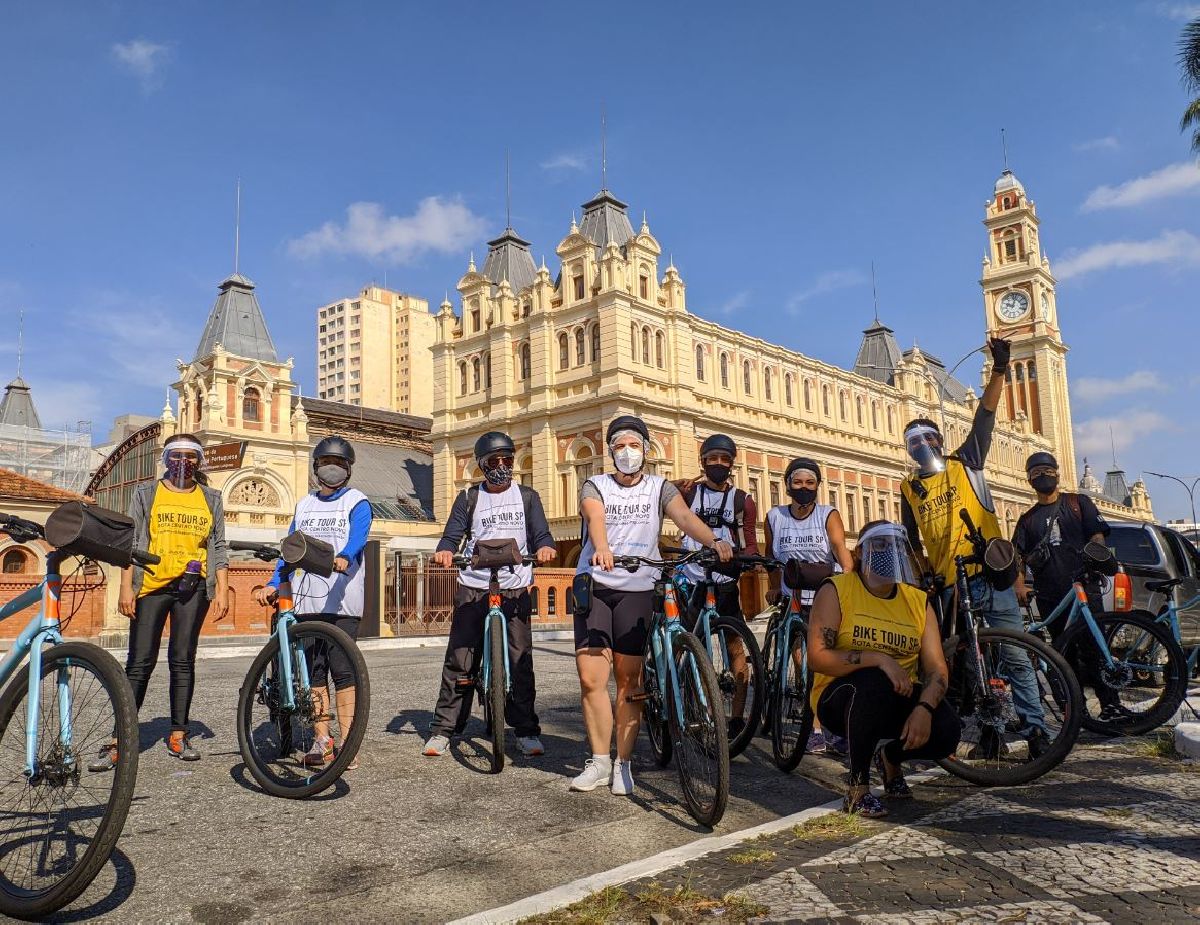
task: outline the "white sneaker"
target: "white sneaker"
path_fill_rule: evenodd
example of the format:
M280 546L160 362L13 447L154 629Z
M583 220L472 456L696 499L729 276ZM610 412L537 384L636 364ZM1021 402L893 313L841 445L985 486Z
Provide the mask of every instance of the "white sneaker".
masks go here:
M614 795L629 796L633 794L634 788L631 766L631 761L624 761L619 759L614 762L612 778L611 791Z
M589 758L585 763L582 773L572 780L569 789L573 791L589 792L601 786L608 786L612 781L613 768L610 759Z
M428 739L423 748L422 755L426 757L439 757L444 755L449 748L450 742L447 736L439 734L434 734Z
M544 747L539 737L535 736L518 737L518 745L523 756L530 757L543 756L545 752Z

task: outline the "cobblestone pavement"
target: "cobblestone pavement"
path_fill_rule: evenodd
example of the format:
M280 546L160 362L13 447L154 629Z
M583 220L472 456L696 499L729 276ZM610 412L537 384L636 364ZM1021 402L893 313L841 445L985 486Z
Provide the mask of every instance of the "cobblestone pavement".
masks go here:
M684 885L711 897L737 893L770 910L756 923L824 921L878 925L929 925L960 922L1117 923L1197 922L1200 910L1200 767L1175 760L1138 757L1130 745L1082 745L1057 772L1027 787L983 790L942 775L915 787L916 800L892 804L888 818L864 823L865 833L824 839L790 829L660 874L653 880L668 888ZM840 783L829 759L805 759L832 785ZM634 894L647 885L644 881L624 886Z

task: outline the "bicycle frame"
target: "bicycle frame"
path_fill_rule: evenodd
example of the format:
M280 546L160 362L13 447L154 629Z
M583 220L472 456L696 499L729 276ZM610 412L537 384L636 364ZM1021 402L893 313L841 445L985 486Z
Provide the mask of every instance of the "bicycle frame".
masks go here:
M692 631L700 640L710 660L713 658L711 639L711 621L714 616L720 616L716 608L716 584L712 579L710 569L706 569L704 582L706 591L705 600ZM676 601L689 590L690 580L676 571L669 582L676 594ZM723 664L730 664L728 648L724 635L720 635L720 642Z
M279 642L279 666L283 690L280 695L282 708L294 710L296 705L294 691L291 652L288 632L289 628L298 622L294 614L294 605L289 582L281 582L279 588L278 609L274 632ZM300 678L300 684L305 690L311 686L306 658L299 658L298 663Z
M1052 622L1066 612L1068 616L1064 629L1081 617L1087 625L1090 633L1104 658L1106 666L1111 669L1115 661L1088 605L1086 591L1079 581L1073 583L1072 590L1066 595L1049 616L1027 627L1027 632L1034 632L1045 629Z
M685 723L680 683L674 659L670 657L675 636L687 632L680 619L679 605L673 581L660 577L659 582L663 596L663 614L655 614L652 619L650 634L657 676L665 706L667 692L661 689L662 679L669 679L672 706L675 712L678 727L682 728ZM697 668L693 665L695 687L705 708L709 708Z
M1157 616L1157 622L1165 623L1170 629L1175 639L1182 644L1181 631L1178 615L1179 609L1188 609L1200 603L1200 594L1180 605L1176 605L1173 595L1168 595L1164 607ZM1187 663L1189 675L1195 672L1197 663L1200 658L1200 644L1186 651Z
M490 654L486 646L491 624L494 619L499 619L504 641L504 685L506 697L511 691L511 671L508 641L507 620L502 608L502 601L496 570L493 570L489 587L489 608L485 617L483 635L485 643L481 651L481 660L482 664L481 681L485 692L490 684L492 667Z
M0 686L7 684L25 657L29 658L28 693L26 712L26 757L23 775L30 780L37 778L38 726L40 707L43 646L48 644L57 645L63 642L59 628L62 579L59 572L60 558L56 552L48 556L46 576L37 586L23 593L0 609L0 621L41 601L40 610L18 636L8 654L0 664ZM66 755L71 756L72 738L69 679L65 667L60 669L58 678L60 723L59 736Z
M774 663L771 667L773 686L776 690L785 674L785 659L790 658L791 640L797 628L802 632L807 632L807 623L804 617L798 595L790 595L788 599L787 609L777 625L768 631L768 638L773 634L776 641L774 652ZM802 691L807 691L809 670L806 658L800 666Z

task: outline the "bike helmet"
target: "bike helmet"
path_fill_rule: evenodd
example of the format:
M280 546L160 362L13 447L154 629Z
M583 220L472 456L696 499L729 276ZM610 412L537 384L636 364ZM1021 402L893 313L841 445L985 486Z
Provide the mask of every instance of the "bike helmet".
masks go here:
M1058 463L1055 457L1051 453L1042 451L1034 453L1028 457L1025 467L1027 473L1031 470L1037 467L1044 466L1052 467L1058 469Z
M705 439L700 448L700 458L703 460L709 453L716 452L726 452L732 457L736 457L737 453L737 447L735 441L725 434L714 434Z
M605 442L611 444L614 435L621 431L629 430L638 433L645 443L649 443L649 430L641 418L631 415L621 415L611 421L607 428Z
M351 467L355 462L355 452L349 441L342 437L336 435L323 438L313 449L312 458L314 466L321 457L333 457L342 459Z
M809 458L801 457L792 460L787 467L784 474L783 483L785 487L790 486L790 477L795 471L803 469L813 472L816 476L818 484L823 480L821 470L817 462Z
M475 460L481 460L486 459L496 453L515 454L515 447L513 441L507 434L496 431L486 433L479 437L474 446Z

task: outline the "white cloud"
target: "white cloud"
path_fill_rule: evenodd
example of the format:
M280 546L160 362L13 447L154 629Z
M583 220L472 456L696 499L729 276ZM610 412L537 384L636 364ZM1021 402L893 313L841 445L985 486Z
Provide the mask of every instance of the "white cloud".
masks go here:
M75 430L79 421L91 421L93 435L107 432L107 423L98 421L103 406L104 388L92 382L64 380L59 378L46 378L31 384L34 401L43 427L52 430Z
M541 163L540 167L545 170L570 170L581 171L587 168L588 162L586 158L578 154L572 153L560 153Z
M1073 146L1075 151L1084 152L1099 150L1117 150L1120 146L1120 141L1114 136L1105 136L1078 143Z
M1081 207L1084 211L1138 206L1156 200L1190 192L1200 192L1200 165L1193 160L1169 165L1150 174L1127 181L1116 186L1100 186L1090 193Z
M750 290L744 290L737 293L727 300L722 304L714 309L714 314L729 316L737 313L748 307L751 294Z
M1200 18L1200 3L1162 2L1155 5L1158 14L1177 21L1189 21L1196 18Z
M346 221L342 226L332 221L288 243L290 255L303 258L329 253L376 258L383 257L394 263L406 263L429 251L448 253L462 250L482 235L486 227L484 220L472 212L460 198L446 199L434 196L422 200L413 214L406 216L387 215L380 203L358 202L348 206Z
M1085 377L1077 380L1072 388L1072 397L1083 402L1098 402L1140 391L1165 391L1168 385L1155 371L1139 370L1120 378Z
M149 93L161 87L163 80L163 72L171 57L172 52L170 46L138 38L126 43L117 43L111 46L112 56L121 68L138 79L144 92Z
M864 275L855 270L836 270L821 274L810 286L793 294L785 304L785 309L790 313L794 314L798 312L804 302L821 295L841 289L861 284L866 281Z
M1097 244L1082 250L1070 251L1056 263L1054 269L1056 277L1061 281L1093 272L1113 268L1162 264L1176 267L1200 264L1200 239L1185 230L1163 231L1157 238L1144 241L1121 241Z
M1110 453L1114 446L1118 452L1131 446L1137 441L1152 434L1176 429L1171 420L1159 412L1145 409L1135 409L1110 417L1096 417L1074 424L1076 451L1082 455L1097 455Z

